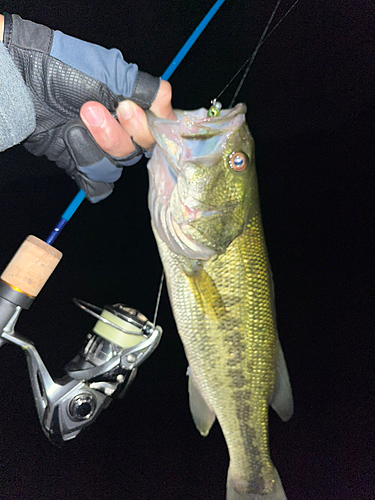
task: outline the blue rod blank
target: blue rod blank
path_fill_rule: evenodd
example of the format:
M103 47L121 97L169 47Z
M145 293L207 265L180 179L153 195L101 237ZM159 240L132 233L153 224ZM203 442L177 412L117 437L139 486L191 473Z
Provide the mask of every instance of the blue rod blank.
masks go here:
M65 211L62 215L61 218L52 231L46 240L46 243L51 245L55 240L72 216L76 211L86 196L84 191L80 190L69 205Z
M161 78L164 80L168 80L173 73L201 34L216 13L224 2L226 0L217 0L216 2L209 11L180 50L164 73Z
M68 221L69 221L72 216L85 198L85 192L82 190L80 190L62 215L62 218Z

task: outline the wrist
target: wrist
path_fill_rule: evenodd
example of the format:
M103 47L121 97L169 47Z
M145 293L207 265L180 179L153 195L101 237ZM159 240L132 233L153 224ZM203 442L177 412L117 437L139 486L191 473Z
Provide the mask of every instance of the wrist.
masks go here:
M4 16L2 15L0 15L0 42L4 41L3 40L4 26Z

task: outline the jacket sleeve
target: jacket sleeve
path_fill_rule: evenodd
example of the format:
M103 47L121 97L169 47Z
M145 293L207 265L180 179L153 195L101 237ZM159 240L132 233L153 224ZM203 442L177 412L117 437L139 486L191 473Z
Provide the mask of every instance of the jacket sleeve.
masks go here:
M33 103L25 84L21 76L4 45L0 41L0 146L0 152L12 146L21 142L33 132L35 128L35 113Z

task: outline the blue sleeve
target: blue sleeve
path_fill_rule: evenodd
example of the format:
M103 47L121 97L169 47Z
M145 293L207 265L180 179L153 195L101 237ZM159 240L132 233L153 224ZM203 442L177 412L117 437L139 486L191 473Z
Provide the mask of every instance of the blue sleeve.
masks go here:
M105 84L109 89L117 95L121 95L129 98L132 94L138 71L138 66L135 64L129 64L125 62L120 51L116 49L109 50L97 45L66 35L59 31L55 31L53 37L53 42L50 54L51 56Z
M0 41L0 140L0 152L20 142L30 135L35 130L35 113L33 103L25 84L21 76L4 45Z

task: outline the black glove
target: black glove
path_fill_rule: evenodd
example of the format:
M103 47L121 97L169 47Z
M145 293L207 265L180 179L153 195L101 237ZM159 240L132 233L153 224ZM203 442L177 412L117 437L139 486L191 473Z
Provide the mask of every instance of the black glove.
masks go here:
M161 80L139 70L135 64L129 64L124 61L121 53L115 49L108 50L96 45L68 36L44 26L22 19L16 15L5 14L4 33L4 43L18 68L32 96L36 114L36 129L23 144L32 153L38 156L45 155L68 173L85 192L89 200L94 203L106 198L113 191L113 183L121 177L122 166L133 165L140 159L144 151L135 142L135 151L125 158L113 158L101 149L78 117L81 106L87 101L96 101L101 103L114 115L120 100L130 99L144 109L149 109L157 94Z

